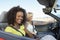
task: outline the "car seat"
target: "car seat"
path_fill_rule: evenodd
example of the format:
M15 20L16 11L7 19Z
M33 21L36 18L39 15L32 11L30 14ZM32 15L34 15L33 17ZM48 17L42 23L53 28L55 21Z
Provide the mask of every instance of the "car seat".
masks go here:
M1 12L0 19L0 30L4 30L8 24L7 25L7 21L6 16L7 12L3 12L2 14Z

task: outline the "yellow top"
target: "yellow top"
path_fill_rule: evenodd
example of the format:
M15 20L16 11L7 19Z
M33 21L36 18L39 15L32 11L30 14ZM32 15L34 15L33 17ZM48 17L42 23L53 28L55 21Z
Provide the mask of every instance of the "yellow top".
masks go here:
M5 30L5 32L9 32L13 34L19 35L20 36L24 36L22 34L11 27L9 26L7 26ZM24 25L23 25L19 27L21 28L17 30L21 31L23 33L25 37L26 32L25 34L24 28Z

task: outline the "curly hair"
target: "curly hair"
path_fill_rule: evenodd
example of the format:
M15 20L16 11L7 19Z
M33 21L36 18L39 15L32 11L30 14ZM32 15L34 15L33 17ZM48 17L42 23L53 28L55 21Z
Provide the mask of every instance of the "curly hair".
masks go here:
M25 9L22 8L18 6L16 7L14 7L10 9L7 13L7 21L10 26L10 24L14 25L14 24L16 17L17 12L20 12L18 11L23 12L23 19L21 23L21 24L25 24L26 20L26 13Z

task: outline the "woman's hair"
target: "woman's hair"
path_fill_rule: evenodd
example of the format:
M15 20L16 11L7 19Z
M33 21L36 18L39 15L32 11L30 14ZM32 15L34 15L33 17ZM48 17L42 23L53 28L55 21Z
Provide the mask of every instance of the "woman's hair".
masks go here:
M26 13L25 9L21 8L18 6L16 7L14 7L10 9L7 13L7 21L10 26L10 24L14 25L14 24L16 17L17 12L20 12L18 11L23 12L23 19L21 23L21 24L25 24L26 20Z
M32 12L28 12L28 14L34 14Z

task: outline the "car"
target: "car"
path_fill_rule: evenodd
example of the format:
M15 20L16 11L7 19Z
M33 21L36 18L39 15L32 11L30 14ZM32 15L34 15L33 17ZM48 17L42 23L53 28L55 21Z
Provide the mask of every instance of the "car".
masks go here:
M37 27L35 28L39 32L37 34L39 37L42 37L49 34L49 35L53 35L54 37L56 37L57 40L59 40L60 38L59 37L60 37L60 27L59 26L60 26L60 23L59 22L60 22L59 18L60 19L60 17L58 17L57 16L51 13L51 10L48 10L49 8L47 8L47 7L51 7L52 8L52 6L53 6L56 0L50 0L50 2L46 0L37 0L41 4L43 5L46 6L47 9L43 9L43 11L45 14L52 16L53 18L55 18L57 21L55 22L44 24L44 22L43 21L33 21L34 23L39 23L35 25ZM21 37L21 36L17 36L18 35L11 34L6 32L4 32L4 29L6 28L7 25L9 25L7 24L6 15L7 12L5 12L0 15L0 33L1 35L0 35L0 39L3 39L3 40L36 40L31 38L28 38L28 37ZM40 25L40 23L43 23L44 25ZM45 11L48 10L48 12ZM55 25L55 23L57 24ZM54 26L56 26L55 28ZM52 2L52 5L51 2ZM51 4L51 5L50 4ZM47 14L48 13L48 14Z

